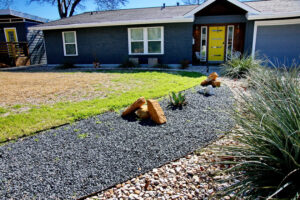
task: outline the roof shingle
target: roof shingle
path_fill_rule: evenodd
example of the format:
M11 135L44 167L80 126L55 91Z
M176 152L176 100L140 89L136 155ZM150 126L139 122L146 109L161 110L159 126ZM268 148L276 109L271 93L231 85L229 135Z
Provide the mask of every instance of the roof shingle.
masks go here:
M122 21L140 20L163 19L171 19L183 17L184 13L185 14L196 7L198 5L189 5L185 6L168 6L164 8L158 7L147 8L129 9L125 9L105 11L100 11L88 12L81 14L76 15L71 17L59 20L53 21L43 25L49 26L66 25L76 24L97 23L117 22Z
M118 10L102 11L88 12L80 14L67 18L50 22L42 25L38 25L32 28L37 29L41 28L45 30L47 29L70 28L78 27L107 26L114 24L116 25L133 24L139 24L145 23L149 21L156 22L172 20L172 22L183 22L179 19L192 19L185 16L183 16L199 6L200 5L185 5L183 6L168 6L163 8L161 7L141 8L133 9L122 9ZM267 14L273 15L283 13L296 12L300 12L300 0L255 0L257 1L242 2L260 12L257 16ZM191 22L193 21L186 20L185 22Z
M258 1L244 2L244 3L250 6L264 14L276 13L291 12L295 12L300 11L300 0L260 0L262 1Z

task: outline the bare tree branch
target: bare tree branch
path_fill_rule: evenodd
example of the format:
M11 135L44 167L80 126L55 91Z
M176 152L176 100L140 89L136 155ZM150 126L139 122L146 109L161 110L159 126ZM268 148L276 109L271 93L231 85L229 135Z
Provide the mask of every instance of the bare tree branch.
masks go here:
M72 5L70 12L70 16L72 16L74 14L75 10L75 9L78 5L80 2L80 0L75 0L75 1Z
M119 8L120 5L124 5L123 6L129 1L127 0L95 0L95 2L98 6L98 10L114 10L118 8Z
M85 8L84 3L88 1L93 1L97 7L98 10L107 10L116 9L123 5L123 6L129 1L127 0L26 0L30 3L34 2L41 3L49 3L49 4L57 6L58 11L60 18L64 18L68 17L73 16L76 11L76 9L81 9ZM0 2L3 1L14 1L12 0L0 0Z
M0 9L5 9L10 8L10 7L12 4L13 0L0 0Z

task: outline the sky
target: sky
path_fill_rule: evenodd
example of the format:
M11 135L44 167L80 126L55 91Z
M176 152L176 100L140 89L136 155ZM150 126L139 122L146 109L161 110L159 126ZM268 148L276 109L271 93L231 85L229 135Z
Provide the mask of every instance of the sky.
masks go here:
M56 7L46 3L41 4L36 2L31 4L25 3L28 1L26 0L14 0L14 4L10 5L10 9L16 10L22 12L34 15L52 20L59 19L59 17L58 12ZM161 6L164 2L168 6L172 5L176 5L176 2L180 2L180 4L183 4L181 0L128 0L128 3L124 6L120 7L123 8L131 8L150 7ZM95 11L97 6L93 3L93 0L88 0L85 4L86 9L77 9L76 14L88 11Z

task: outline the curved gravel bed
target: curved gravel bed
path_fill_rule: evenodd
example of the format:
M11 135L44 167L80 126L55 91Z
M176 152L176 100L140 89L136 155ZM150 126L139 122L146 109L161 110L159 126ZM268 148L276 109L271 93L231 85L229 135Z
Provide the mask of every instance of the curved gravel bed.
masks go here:
M168 120L166 124L158 126L149 120L141 121L134 118L122 119L118 113L107 113L54 129L46 131L35 136L26 138L0 147L0 197L6 199L69 199L78 198L102 190L146 172L185 155L208 143L219 135L230 129L233 123L228 115L224 111L230 108L233 102L233 97L229 88L225 87L217 88L215 96L205 97L197 92L201 87L196 87L185 92L187 96L188 105L181 110L168 108L168 100L166 99L160 102Z

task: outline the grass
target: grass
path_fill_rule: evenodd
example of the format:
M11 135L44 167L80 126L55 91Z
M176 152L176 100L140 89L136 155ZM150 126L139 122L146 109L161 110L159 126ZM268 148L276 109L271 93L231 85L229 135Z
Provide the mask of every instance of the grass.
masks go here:
M127 90L123 86L111 81L113 79L117 79L121 74L116 73L112 74L102 73L44 73L4 72L0 72L0 83L1 87L0 94L0 106L7 109L12 109L27 110L33 106L31 105L41 105L58 103L59 102L70 101L77 102L75 101L87 100L105 96L111 88ZM125 87L129 87L135 83L133 81L132 84Z
M87 137L88 137L88 133L81 133L83 134L79 134L76 136L80 139L83 139Z
M4 108L0 107L0 114L4 114L8 112L8 110Z
M177 92L187 89L199 84L205 77L198 73L179 72L177 73L151 72L142 72L138 71L122 72L115 71L113 72L104 72L108 76L115 74L119 76L112 76L109 86L102 90L108 91L104 97L74 102L69 101L63 102L59 102L52 104L43 104L38 106L34 106L29 110L25 112L12 114L5 117L0 117L0 142L4 142L16 139L20 137L31 135L37 132L64 124L69 123L108 111L117 111L127 106L133 102L138 98L142 96L148 99L151 98L158 98L167 95L172 91ZM117 84L110 84L111 82L115 82Z
M281 70L262 69L256 70L251 70L249 74L249 79L251 79L251 86L254 91L250 96L242 95L241 108L233 114L239 127L235 139L242 145L229 147L225 148L226 155L236 159L236 161L226 163L235 165L228 171L233 174L233 179L240 179L225 191L225 195L233 192L237 198L248 199L299 199L300 195L300 98L299 69Z

